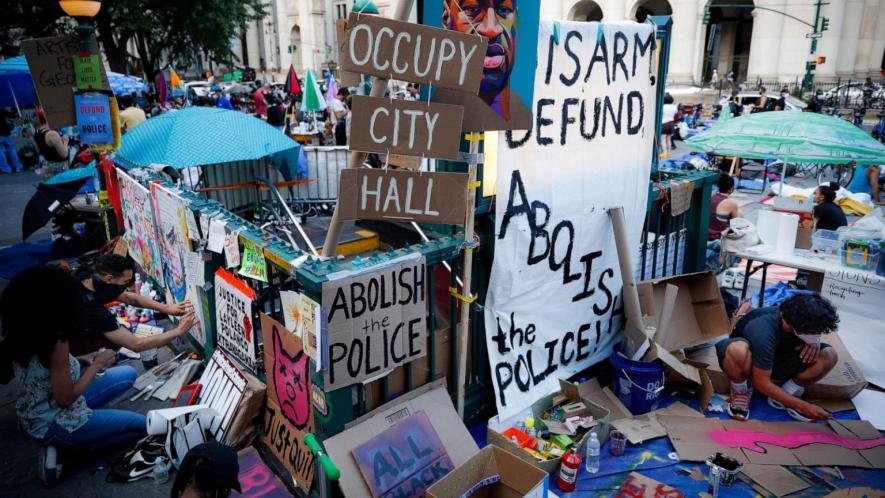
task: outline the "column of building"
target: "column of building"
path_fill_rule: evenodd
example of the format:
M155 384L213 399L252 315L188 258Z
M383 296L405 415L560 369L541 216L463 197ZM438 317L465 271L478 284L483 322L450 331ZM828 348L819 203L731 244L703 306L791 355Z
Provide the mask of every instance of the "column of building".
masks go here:
M776 78L779 73L779 63L780 53L778 49L782 41L782 31L784 27L784 16L778 13L756 8L753 12L754 17L752 38L748 66L748 80L753 81L757 78L767 79ZM757 0L755 5L767 7L779 11L784 10L786 2L782 0Z
M812 27L796 20L797 19L813 24L816 6L811 2L794 0L786 3L783 11L794 18L784 16L782 38L778 48L779 52L777 74L779 81L786 83L801 83L806 71L806 63L814 57L810 52L812 39L805 36L815 31ZM777 89L768 89L773 92Z
M672 2L673 12L672 16L673 20L668 80L678 82L690 82L695 79L694 70L694 54L700 50L697 44L697 31L703 31L701 23L702 10L700 0L681 0Z

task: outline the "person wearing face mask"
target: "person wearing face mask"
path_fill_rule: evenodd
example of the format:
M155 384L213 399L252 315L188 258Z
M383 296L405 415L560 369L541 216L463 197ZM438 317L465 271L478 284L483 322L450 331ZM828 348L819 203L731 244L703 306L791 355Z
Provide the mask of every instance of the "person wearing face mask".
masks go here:
M822 89L817 89L814 97L810 101L807 109L811 112L819 113L823 111L825 100Z
M163 304L129 290L134 280L134 262L129 258L113 254L106 254L98 257L87 271L79 273L77 277L81 284L81 290L87 317L87 327L85 333L71 340L71 352L75 356L87 355L103 349L119 350L122 346L136 352L140 352L164 346L174 339L183 335L195 324L196 318L191 305L188 301L174 304ZM176 327L163 333L149 336L138 336L125 327L118 324L116 318L106 309L104 305L116 301L169 315L182 317Z
M769 406L785 411L796 420L807 421L828 419L832 416L824 409L802 399L805 389L824 378L836 365L838 358L836 351L828 345L821 342L822 336L836 329L839 321L836 308L825 298L815 292L790 297L778 306L759 308L748 313L738 320L729 338L716 344L720 365L732 383L728 411L733 419L744 421L749 420L750 402L754 388L767 397Z

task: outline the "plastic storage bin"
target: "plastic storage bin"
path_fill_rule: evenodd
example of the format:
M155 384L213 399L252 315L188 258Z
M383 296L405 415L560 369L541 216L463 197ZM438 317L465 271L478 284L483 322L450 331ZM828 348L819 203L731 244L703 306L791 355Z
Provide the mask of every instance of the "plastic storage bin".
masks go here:
M824 229L820 229L815 232L812 237L812 251L817 254L823 254L835 256L839 255L839 251L841 247L838 232Z
M844 266L861 270L876 271L880 256L879 252L868 253L857 250L849 250L841 249L839 252L842 265Z

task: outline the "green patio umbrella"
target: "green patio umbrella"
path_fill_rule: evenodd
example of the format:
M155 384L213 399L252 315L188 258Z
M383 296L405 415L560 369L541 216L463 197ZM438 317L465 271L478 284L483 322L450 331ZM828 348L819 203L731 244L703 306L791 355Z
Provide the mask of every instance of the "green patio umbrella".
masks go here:
M304 92L302 103L302 111L307 112L320 112L326 109L327 104L314 76L312 70L308 69L305 79Z
M720 155L762 160L777 159L787 163L845 164L852 160L860 164L885 164L885 146L874 139L864 131L845 120L834 116L805 112L784 111L756 113L730 119L686 141L686 145L695 150Z
M730 119L684 142L692 149L717 155L763 160L776 159L783 162L782 185L788 163L845 164L853 160L860 164L885 164L885 146L874 139L864 131L845 120L834 116L805 112L782 111L757 113Z

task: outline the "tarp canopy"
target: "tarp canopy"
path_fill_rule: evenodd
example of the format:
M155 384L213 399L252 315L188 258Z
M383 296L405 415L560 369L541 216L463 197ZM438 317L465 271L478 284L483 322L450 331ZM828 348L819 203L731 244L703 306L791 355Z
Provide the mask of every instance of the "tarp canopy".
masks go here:
M30 74L27 62L24 56L19 56L0 61L0 106L7 107L17 107L28 106L34 102L36 93Z
M260 159L283 151L300 148L300 144L260 119L243 113L224 109L201 107L189 107L182 110L170 112L148 120L123 136L122 145L116 155L125 163L141 166L153 164L163 164L178 169L248 160Z
M695 150L725 156L764 160L777 159L787 163L845 164L852 160L860 164L885 164L885 145L875 140L867 133L845 120L834 116L805 112L761 112L729 119L686 141L686 145Z
M113 72L108 72L107 75L112 90L115 95L125 95L140 92L146 92L148 88L146 84L140 79L136 77Z

